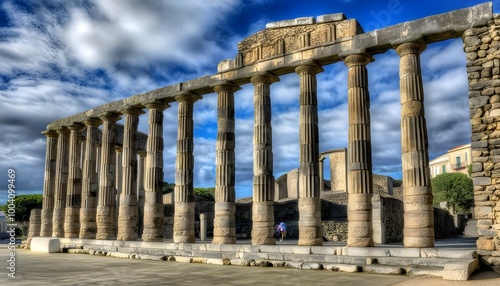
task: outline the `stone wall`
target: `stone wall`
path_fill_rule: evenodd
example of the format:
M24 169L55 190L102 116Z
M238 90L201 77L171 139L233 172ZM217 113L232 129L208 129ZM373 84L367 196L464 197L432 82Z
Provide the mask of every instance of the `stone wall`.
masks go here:
M327 241L347 241L347 208L348 194L344 192L328 192L321 193L321 216L323 231L323 239ZM404 213L402 200L394 197L386 193L381 195L382 219L383 232L385 235L385 243L401 242L403 238L403 227L404 223L403 214ZM286 223L288 228L287 237L297 239L298 237L298 225L299 215L297 201L296 199L287 199L274 203L274 216L276 225L282 221ZM249 239L251 236L252 220L252 201L245 198L244 202L237 202L235 218L237 239ZM455 236L455 228L452 216L445 210L435 209L434 216L435 234L436 238L448 238ZM214 203L197 200L195 207L196 229L199 229L199 214L204 212L207 216L207 235L210 239L213 234ZM164 237L170 240L173 236L173 226L174 204L166 204L164 208L165 221L164 222ZM398 195L402 192L401 188L395 188Z
M500 238L499 234L500 226L500 87L500 16L495 15L494 20L487 22L486 26L469 29L462 34L467 61L467 69L469 84L469 103L472 133L471 137L472 157L472 174L474 186L475 214L477 221L479 237L477 244L479 255L483 256L483 260L490 264L500 266Z

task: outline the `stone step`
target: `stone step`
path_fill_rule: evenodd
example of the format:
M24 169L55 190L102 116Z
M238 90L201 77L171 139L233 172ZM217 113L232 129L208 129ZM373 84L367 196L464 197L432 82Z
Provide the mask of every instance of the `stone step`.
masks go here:
M188 263L200 263L220 265L237 265L292 268L313 270L324 269L333 271L360 272L383 274L442 277L448 280L466 280L477 269L478 263L476 250L457 250L442 248L427 248L373 247L369 248L353 247L277 245L264 245L256 246L245 244L222 245L207 243L173 243L132 241L134 242L70 239L61 239L61 246L66 249L79 249L74 251L66 251L74 253L85 253L122 258L164 260Z

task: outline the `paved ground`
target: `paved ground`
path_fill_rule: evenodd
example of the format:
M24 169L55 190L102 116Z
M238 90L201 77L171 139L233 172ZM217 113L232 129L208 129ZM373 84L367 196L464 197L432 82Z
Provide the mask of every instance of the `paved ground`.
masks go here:
M500 274L491 271L475 273L467 282L447 281L434 278L412 278L400 275L379 275L360 273L347 273L312 270L301 270L282 268L270 268L235 266L220 266L200 264L188 264L177 262L152 261L94 256L85 254L67 254L57 253L53 254L35 253L28 250L17 249L16 262L16 279L9 278L6 266L8 257L8 251L5 244L0 246L0 285L55 285L193 285L197 286L214 285L354 285L358 286L406 285L475 285L479 286L500 285Z

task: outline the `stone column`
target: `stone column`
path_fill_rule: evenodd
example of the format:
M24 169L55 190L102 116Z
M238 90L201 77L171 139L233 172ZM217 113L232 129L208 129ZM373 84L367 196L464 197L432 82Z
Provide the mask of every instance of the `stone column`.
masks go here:
M142 237L144 226L144 210L145 202L144 179L145 162L146 154L146 150L138 150L137 153L139 156L137 175L137 189L138 211L138 237Z
M346 245L356 247L364 247L373 246L372 207L371 201L373 192L372 181L371 135L370 128L370 99L368 87L368 75L366 65L371 61L371 57L367 55L358 54L348 56L343 60L348 68L348 108L349 118L347 158L348 180L348 241Z
M117 233L118 229L118 222L120 203L120 197L122 190L122 146L115 146L115 153L116 151L115 160L115 203L116 201L115 208L115 215L114 219L115 225L115 233Z
M86 138L82 178L82 200L80 212L80 231L79 238L91 239L95 239L97 227L96 224L96 214L98 186L98 177L96 165L97 155L97 128L102 122L96 118L92 118L84 121L86 128Z
M319 164L319 175L320 183L319 181L320 187L320 191L324 191L325 190L324 187L325 183L324 176L324 160L327 158L323 157L320 157Z
M428 153L428 141L424 108L424 96L420 64L420 54L426 48L425 44L417 42L409 42L397 46L396 51L400 56L400 76L401 116L402 167L404 218L404 247L434 247L434 236L433 199L430 176Z
M42 132L47 138L46 152L45 171L44 178L43 201L43 205L41 213L41 225L40 236L52 236L52 219L54 208L54 189L56 166L56 156L57 154L56 149L58 140L57 139L57 133L53 130L46 130Z
M81 152L81 146L79 143L79 133L84 129L84 125L76 123L68 127L70 129L69 148L68 180L65 215L64 225L65 235L66 238L78 238L80 229L80 216L81 198L82 178L80 166Z
M316 74L323 71L322 67L313 63L314 64L298 66L295 70L300 77L300 105L299 136L300 144L299 189L298 210L299 208L299 238L298 245L322 245L321 206L319 176L318 161L319 163L319 142L318 121L317 98L317 89Z
M58 134L57 151L54 196L54 207L52 223L52 237L64 237L64 222L65 202L67 189L68 173L68 143L69 131L67 127L60 127L56 129Z
M279 78L269 72L252 78L251 81L254 86L254 130L253 143L254 147L253 162L253 195L252 218L252 245L271 245L275 244L274 231L274 185L273 164L272 141L271 108L270 85L274 82L279 81Z
M194 94L184 94L175 97L178 102L178 124L177 145L176 168L176 183L174 193L175 210L174 217L173 239L175 243L191 243L195 242L195 216L193 188L193 170L194 166L193 147L193 134L194 130L193 115L193 103L202 97Z
M117 240L137 240L138 236L138 217L137 194L137 150L136 146L137 136L137 128L140 114L144 113L141 109L135 108L131 108L121 112L125 115L124 133L123 138L122 165L122 188L120 196L120 204L118 222L118 231Z
M116 201L115 176L115 158L116 154L115 147L115 133L116 122L120 118L118 114L109 112L98 117L103 121L100 167L100 174L99 195L98 204L96 212L97 231L96 235L96 239L107 240L116 239L115 214Z
M163 241L163 218L164 214L162 197L163 177L163 151L164 147L163 138L163 111L170 105L159 102L152 102L144 105L149 109L148 121L149 127L147 143L147 153L145 171L145 194L144 217L144 227L142 235L143 241Z
M29 228L28 235L29 237L33 237L40 236L41 224L41 209L31 209L30 213L29 224Z
M235 213L235 155L234 151L235 145L235 132L234 105L234 92L240 88L236 85L228 84L215 87L214 89L218 94L218 132L216 146L216 172L215 203L214 208L215 212L214 223L214 235L212 243L221 244L232 244L236 243Z

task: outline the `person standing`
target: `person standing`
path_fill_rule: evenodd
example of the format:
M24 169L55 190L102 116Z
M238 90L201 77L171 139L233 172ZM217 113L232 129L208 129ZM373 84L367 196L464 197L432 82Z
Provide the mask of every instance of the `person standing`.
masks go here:
M281 235L280 240L281 241L285 240L286 236L286 230L287 232L286 225L284 222L281 222L278 227L279 231Z

